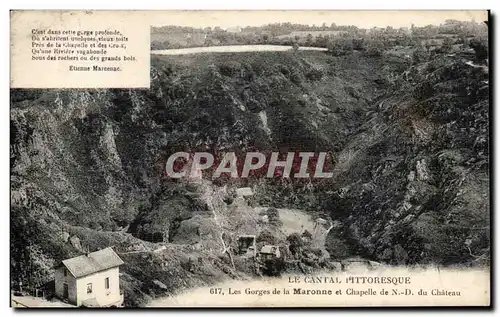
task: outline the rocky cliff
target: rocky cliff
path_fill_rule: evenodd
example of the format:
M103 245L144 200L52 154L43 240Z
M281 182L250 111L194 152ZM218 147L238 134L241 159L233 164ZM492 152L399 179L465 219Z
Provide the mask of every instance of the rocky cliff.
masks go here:
M230 189L220 195L228 211L232 208L230 188L243 185L255 185L260 204L304 209L327 216L341 224L327 237L327 247L334 258L358 255L389 263L476 263L484 260L489 251L488 76L482 70L467 66L459 56L438 56L435 60L418 63L395 57L368 57L356 52L352 55L335 57L321 52L268 52L152 58L151 89L144 90L11 90L11 264L14 284L21 280L38 286L50 279L51 267L57 260L114 244L126 259L125 284L128 292L145 296L155 276L170 288L186 287L240 274L231 264L216 257L230 241L220 233L250 230L255 217L224 217L224 221L218 221L213 211L222 211L207 200L207 188L167 179L163 171L166 158L175 151L282 150L327 151L334 156L334 177L330 180L306 184L263 179L227 181L212 184L210 190L217 192L225 185ZM167 247L162 256L152 253L159 241ZM203 263L204 272L192 270L194 258Z

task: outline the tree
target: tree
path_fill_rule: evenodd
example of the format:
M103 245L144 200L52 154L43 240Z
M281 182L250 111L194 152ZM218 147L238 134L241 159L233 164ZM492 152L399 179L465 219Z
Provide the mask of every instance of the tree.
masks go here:
M306 230L302 233L302 237L306 238L310 240L312 240L313 236L308 230Z
M365 49L365 45L363 37L358 39L353 39L353 49L356 50L361 51Z
M309 33L307 36L306 40L306 44L304 45L308 46L312 46L313 42L313 38L312 34Z
M213 46L214 44L214 43L211 39L207 38L206 40L205 38L204 45L205 46Z
M328 38L323 36L321 34L317 36L315 40L315 46L318 47L326 47L328 42Z
M369 56L381 56L384 50L384 44L380 38L373 38L375 39L370 39L366 44L365 54Z
M304 245L304 243L301 237L298 233L293 233L287 237L287 241L289 244L289 249L290 251L293 255L298 254L300 253L302 248Z
M443 41L443 43L441 47L441 52L444 53L448 53L452 51L453 45L453 41L450 37L446 37Z
M283 259L279 258L274 258L265 261L262 269L262 273L267 276L279 277L284 270L285 270L286 264Z
M462 46L461 47L462 49L466 49L470 47L469 45L469 41L467 37L463 36L461 40L462 44L461 42Z
M336 259L338 260L347 258L349 255L349 248L344 241L338 238L333 234L329 234L326 239L325 244L325 248L329 253L331 258Z
M430 54L430 51L431 47L432 47L430 42L428 40L425 44L425 48L428 54L429 52Z
M413 61L417 63L421 63L427 61L429 57L429 55L423 46L419 45L418 45L416 49L414 51L412 57L413 55Z
M482 40L478 38L474 38L470 41L469 45L472 49L473 48L476 54L476 60L479 62L485 60L488 56L488 50L487 41Z

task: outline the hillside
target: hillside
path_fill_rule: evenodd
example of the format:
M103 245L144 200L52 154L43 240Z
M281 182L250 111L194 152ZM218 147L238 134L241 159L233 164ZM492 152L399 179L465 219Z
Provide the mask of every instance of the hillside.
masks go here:
M472 264L482 263L489 251L489 218L488 85L488 75L478 68L467 66L465 56L440 54L431 60L413 61L393 55L369 56L358 51L340 56L319 52L283 52L200 54L185 56L153 56L151 63L151 90L11 90L11 264L13 284L39 286L49 281L55 261L113 245L125 262L122 279L128 306L143 305L150 297L232 278L245 279L252 276L252 270L242 261L226 256L238 234L257 234L267 227L249 204L234 198L234 187L254 186L257 205L305 210L313 216L327 217L341 224L329 232L325 246L335 260L358 255L386 263L413 263ZM230 151L323 151L332 153L335 178L311 183L258 178L194 183L167 179L163 171L169 154L182 150L219 152ZM266 228L280 239L286 237L279 228Z
M348 227L332 233L332 242L341 237L351 251L355 240L357 252L375 260L396 264L425 263L475 265L488 263L490 246L489 193L489 130L488 73L481 69L467 66L466 61L458 55L446 55L412 67L407 74L408 80L395 89L399 94L383 99L376 111L367 113L365 122L339 155L338 171L332 196L325 198L324 208L331 211L331 215Z

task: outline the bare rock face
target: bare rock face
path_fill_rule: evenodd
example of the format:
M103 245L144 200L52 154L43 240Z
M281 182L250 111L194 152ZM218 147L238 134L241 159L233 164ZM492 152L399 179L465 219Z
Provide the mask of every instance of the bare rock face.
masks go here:
M70 239L70 234L64 231L63 231L59 234L59 238L65 243L68 242L69 237Z
M390 107L381 107L368 115L370 122L363 131L368 131L370 127L384 127L384 136L365 134L370 143L361 141L360 135L355 133L349 137L343 153L348 149L356 154L350 168L338 177L335 194L324 197L326 208L330 210L332 219L339 220L343 225L341 230L332 231L326 241L348 245L348 254L359 255L395 265L413 263L477 263L475 256L488 254L490 246L487 236L489 221L488 199L480 199L487 191L488 149L482 141L488 130L488 90L482 88L486 77L481 73L464 66L454 57L442 56L427 65L420 65L410 71L415 78L415 86L404 88L412 91L412 97L393 96L383 102ZM465 241L475 247L475 252L469 253ZM411 122L418 122L417 129L411 129ZM339 189L347 187L349 191L341 193ZM413 116L414 110L423 115Z
M328 234L326 244L332 258L347 258L358 255L387 263L442 263L471 261L471 254L481 256L489 250L488 219L489 111L488 89L481 89L487 77L473 68L460 66L452 57L442 56L410 68L404 62L369 58L359 55L336 57L322 54L317 61L325 70L319 75L303 57L275 54L254 54L244 63L245 77L241 60L224 67L234 56L214 57L207 61L194 55L192 63L179 62L174 59L151 59L151 90L11 90L11 199L12 217L11 234L24 245L34 245L46 259L60 260L74 256L85 247L119 243L127 236L126 244L149 245L156 241L181 248L192 247L197 252L223 252L222 244L230 245L221 235L259 234L266 225L247 203L213 191L204 192L185 183L164 179L164 163L171 152L205 150L211 147L217 151L274 149L282 146L292 151L299 145L301 151L330 151L336 159L333 179L315 183L309 188L293 187L290 182L261 183L252 195L260 205L311 211L330 217L336 224ZM25 249L14 245L13 276L27 282ZM408 71L412 85L387 88L387 77ZM130 265L128 274L144 281L143 271ZM411 120L425 123L412 130ZM225 184L220 180L212 186L220 189ZM119 227L126 228L127 232L113 232ZM168 261L175 264L176 251Z
M407 177L408 181L411 182L415 180L415 173L414 171L410 171L410 172Z
M81 252L83 252L83 250L79 237L75 236L71 236L69 239L70 244L76 249Z
M423 160L417 161L416 167L417 179L421 181L424 181L429 180L430 176L430 172L428 167L427 166L425 159L421 159Z

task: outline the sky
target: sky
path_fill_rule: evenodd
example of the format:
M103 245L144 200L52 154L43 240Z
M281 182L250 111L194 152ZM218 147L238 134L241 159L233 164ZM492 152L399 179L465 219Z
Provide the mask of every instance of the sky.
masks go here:
M383 27L390 26L397 28L402 27L408 27L412 24L419 26L434 24L438 25L448 19L479 22L488 20L487 11L389 11L300 11L295 11L152 11L144 12L152 26L175 25L200 28L217 26L224 28L239 26L259 26L270 23L287 22L320 26L325 22L328 26L332 23L339 25L354 25L361 28Z

